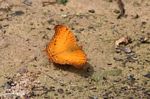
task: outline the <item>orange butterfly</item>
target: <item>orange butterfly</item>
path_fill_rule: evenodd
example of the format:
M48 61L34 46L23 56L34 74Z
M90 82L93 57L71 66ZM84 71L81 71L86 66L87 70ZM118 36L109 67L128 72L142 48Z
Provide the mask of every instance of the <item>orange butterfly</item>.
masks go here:
M61 64L65 64L72 65L77 68L83 68L83 66L86 62L86 55L82 49L77 45L77 42L75 37L72 32L68 29L69 28L63 25L56 25L54 29L55 29L55 33L52 39L49 43L46 49L48 55L50 60L55 63Z

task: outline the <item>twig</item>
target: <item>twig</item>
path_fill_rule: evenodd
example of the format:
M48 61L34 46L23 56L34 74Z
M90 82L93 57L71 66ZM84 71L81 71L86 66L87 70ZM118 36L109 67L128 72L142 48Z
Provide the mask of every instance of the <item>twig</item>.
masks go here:
M47 74L43 72L41 72L51 79L56 82L61 84L65 84L58 81L58 80Z
M43 8L45 6L52 5L58 3L56 1L54 2L45 1L43 2L42 3Z
M125 15L125 11L124 4L122 1L123 0L119 0L117 1L118 5L119 9L120 9L120 13L117 18L118 19L122 18L121 17Z

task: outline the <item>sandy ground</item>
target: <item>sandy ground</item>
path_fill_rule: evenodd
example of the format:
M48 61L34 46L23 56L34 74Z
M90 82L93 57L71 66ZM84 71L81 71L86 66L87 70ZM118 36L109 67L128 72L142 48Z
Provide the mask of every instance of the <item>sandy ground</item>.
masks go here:
M20 96L33 99L150 99L150 39L149 41L150 33L150 0L124 0L125 10L126 11L125 16L120 19L116 19L119 13L119 9L116 0L70 0L64 5L56 3L57 4L48 4L43 7L43 3L47 0L0 0L0 87L0 96L5 97L4 99ZM85 69L81 70L76 69L70 66L58 67L53 64L49 61L45 51L46 46L54 34L54 26L58 24L65 24L72 30L78 39L80 44L87 55L88 59L87 64ZM124 36L129 36L132 42L125 46L126 50L115 51L115 41Z

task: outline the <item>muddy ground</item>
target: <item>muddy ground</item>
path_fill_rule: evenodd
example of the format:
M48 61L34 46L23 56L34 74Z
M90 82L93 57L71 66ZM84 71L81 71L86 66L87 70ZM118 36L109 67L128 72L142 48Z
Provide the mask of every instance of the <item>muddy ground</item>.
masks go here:
M0 96L5 99L11 99L17 97L23 97L31 99L150 99L150 0L123 0L125 8L125 15L119 19L117 19L120 11L116 0L69 0L65 5L60 2L48 3L53 0L0 0ZM58 24L65 24L71 29L78 39L81 46L87 55L88 61L83 70L76 69L71 66L56 66L49 61L45 51L46 46L54 34L54 26ZM115 48L115 42L119 39L126 36L130 37L132 40L125 45L119 50Z

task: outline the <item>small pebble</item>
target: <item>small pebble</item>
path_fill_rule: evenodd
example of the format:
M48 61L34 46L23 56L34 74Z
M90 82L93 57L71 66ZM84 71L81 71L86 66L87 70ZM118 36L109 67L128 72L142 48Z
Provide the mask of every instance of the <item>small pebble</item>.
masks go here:
M95 10L93 9L89 10L88 11L88 12L93 13L95 13Z
M112 65L112 63L107 63L107 65Z
M90 90L94 90L98 89L94 86L95 87L90 88Z
M57 90L59 94L63 94L64 92L65 91L61 88Z
M116 53L120 53L121 51L121 49L117 47L115 50Z
M72 94L71 92L66 92L67 95Z
M78 30L83 31L84 31L84 28L81 28Z
M89 96L89 99L98 99L98 97L96 96Z
M61 17L65 18L66 16L67 18L67 14L61 14Z
M55 19L49 19L47 22L50 24L55 21L53 20Z
M56 93L54 93L54 96L58 96L58 94ZM57 97L56 99L58 99Z
M15 81L10 80L8 81L4 84L4 88L6 89L10 89L11 87L17 85L13 82Z
M148 38L146 37L141 37L139 41L142 43L146 43L148 40Z
M12 87L10 83L8 82L4 84L4 88L6 89L10 89Z
M116 61L122 61L124 60L118 57L117 57L112 58Z
M50 91L55 91L55 87L53 86L51 86L50 89Z
M134 17L133 15L133 19L138 19L139 17L139 15L137 13Z
M126 53L131 53L133 51L128 47L124 47L122 50Z
M130 75L126 78L130 81L135 81L134 75Z
M46 34L45 35L44 34L42 38L44 39L47 39L48 41L49 38L47 34Z
M144 75L144 77L150 78L150 73L146 73L148 74Z
M15 16L20 16L24 14L24 12L22 11L16 11L10 15Z
M146 25L147 22L144 21L143 20L142 25Z
M60 9L60 11L65 11L62 9Z
M113 2L113 0L106 0L109 2Z
M137 60L137 55L133 52L132 52L128 54L127 52L126 56L127 54L126 58L128 61L129 62L133 62Z
M119 14L120 12L120 11L116 9L115 8L114 13Z
M19 68L17 72L21 74L29 72L28 71L28 70L27 66L23 66Z
M86 70L87 73L90 73L94 70L90 67L87 67Z
M128 99L134 99L131 95Z
M23 3L29 6L33 5L32 4L32 0L23 0Z
M109 99L108 96L109 95L103 95L103 99Z

